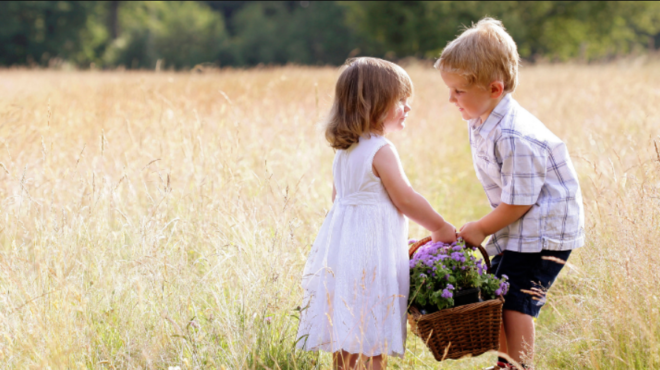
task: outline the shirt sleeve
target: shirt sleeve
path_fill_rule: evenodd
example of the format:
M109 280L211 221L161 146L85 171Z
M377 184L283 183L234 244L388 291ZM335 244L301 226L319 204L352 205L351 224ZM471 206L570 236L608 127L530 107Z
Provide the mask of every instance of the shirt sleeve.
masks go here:
M496 144L496 151L502 160L501 171L502 189L501 198L501 202L512 205L532 205L536 203L546 179L547 167L547 154L545 148L525 138L516 135L512 135L501 138Z

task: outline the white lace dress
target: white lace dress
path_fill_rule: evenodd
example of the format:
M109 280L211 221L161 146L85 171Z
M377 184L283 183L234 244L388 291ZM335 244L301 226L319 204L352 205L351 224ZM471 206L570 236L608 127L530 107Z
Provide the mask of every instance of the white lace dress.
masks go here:
M304 301L302 307L297 346L302 349L334 352L342 350L372 356L383 354L402 357L405 349L406 329L406 312L409 287L409 269L407 248L408 220L392 203L380 179L373 174L372 165L374 156L379 149L390 142L381 136L371 135L348 149L337 151L333 165L334 182L337 193L333 206L324 221L310 252L303 275Z

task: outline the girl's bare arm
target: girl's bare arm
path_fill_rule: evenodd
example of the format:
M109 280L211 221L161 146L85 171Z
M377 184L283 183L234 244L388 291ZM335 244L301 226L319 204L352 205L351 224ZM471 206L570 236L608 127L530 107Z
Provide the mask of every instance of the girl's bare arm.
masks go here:
M374 172L381 180L395 206L405 215L428 230L432 232L433 241L452 242L456 240L455 228L449 223L444 220L431 206L427 200L413 189L404 173L398 157L393 149L388 145L384 145L376 154L373 161L373 166Z

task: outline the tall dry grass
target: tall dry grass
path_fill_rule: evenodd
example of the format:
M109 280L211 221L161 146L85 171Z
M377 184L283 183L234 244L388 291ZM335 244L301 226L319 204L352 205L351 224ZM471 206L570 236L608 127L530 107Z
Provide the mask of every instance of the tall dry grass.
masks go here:
M228 70L206 73L0 71L0 294L0 363L7 368L147 368L304 369L329 367L329 356L292 350L297 325L295 308L301 303L300 278L306 255L330 204L332 153L315 124L329 108L337 70L329 68L286 67L246 71ZM537 367L541 369L647 369L660 367L658 308L658 242L660 238L660 158L653 141L660 143L660 75L657 63L639 66L628 64L600 66L541 66L524 68L516 98L568 144L584 191L588 244L574 253L557 282L537 323ZM490 210L471 164L465 124L447 100L447 92L437 71L421 66L409 67L417 91L407 130L392 137L413 185L455 226L482 216ZM390 361L390 368L472 369L492 364L494 354L437 365L417 337L409 335L406 359ZM423 236L427 232L414 225L410 237Z

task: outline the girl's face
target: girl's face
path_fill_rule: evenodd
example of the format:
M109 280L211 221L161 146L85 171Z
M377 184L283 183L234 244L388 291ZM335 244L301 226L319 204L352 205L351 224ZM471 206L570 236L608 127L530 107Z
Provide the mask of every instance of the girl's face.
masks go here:
M406 97L396 102L393 106L389 111L383 123L384 133L388 133L402 130L405 126L405 121L411 108L408 102L408 98Z

